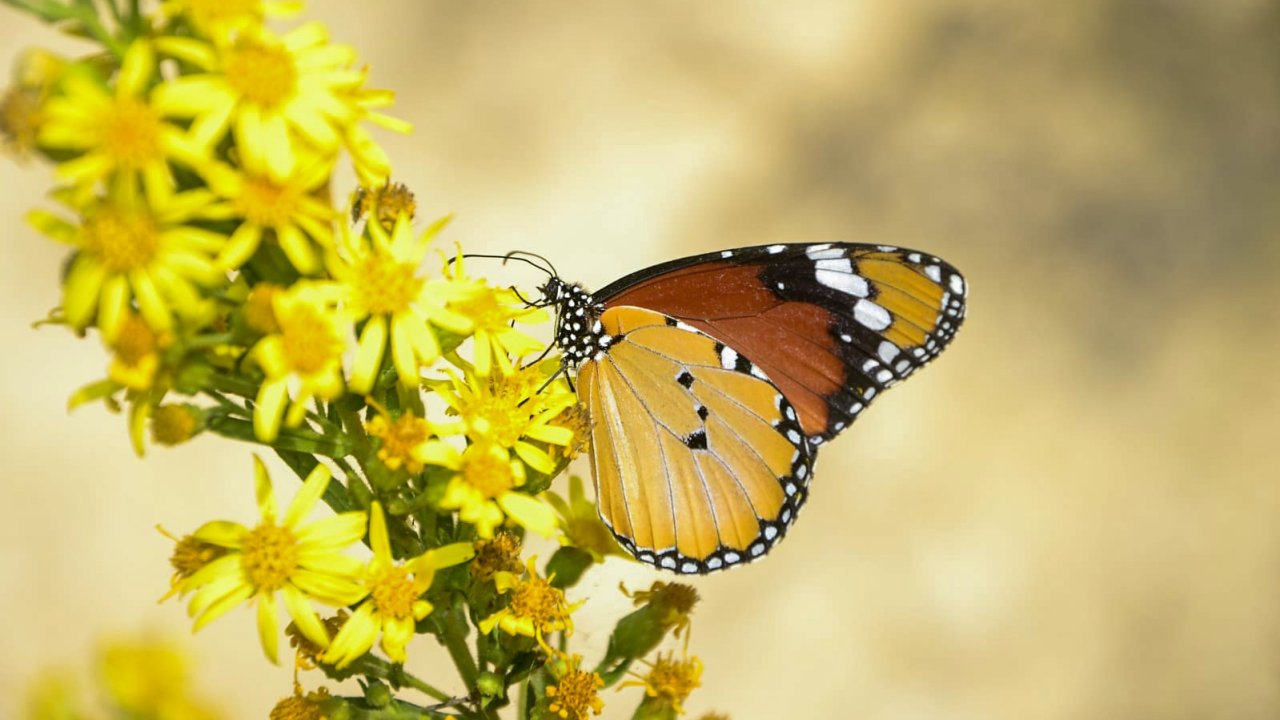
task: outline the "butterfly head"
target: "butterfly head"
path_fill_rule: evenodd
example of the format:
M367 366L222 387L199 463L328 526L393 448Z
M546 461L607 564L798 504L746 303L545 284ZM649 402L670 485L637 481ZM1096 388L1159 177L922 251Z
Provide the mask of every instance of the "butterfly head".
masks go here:
M605 308L594 297L579 284L565 282L558 277L554 276L541 286L542 302L556 307L556 323L555 342L564 355L564 363L572 367L594 358L608 347L611 339L601 326L600 316Z

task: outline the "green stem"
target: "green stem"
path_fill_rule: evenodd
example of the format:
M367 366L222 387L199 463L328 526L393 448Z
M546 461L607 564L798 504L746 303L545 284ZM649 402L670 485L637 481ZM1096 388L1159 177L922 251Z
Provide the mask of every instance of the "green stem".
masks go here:
M417 690L440 702L453 702L453 697L424 681L405 671L402 665L392 663L384 659L371 654L366 654L352 664L351 670L358 674L387 681L396 687L409 687Z
M441 617L440 622L442 639L460 674L469 692L475 690L478 670L466 640L468 626L461 596L455 595L452 600L450 609Z

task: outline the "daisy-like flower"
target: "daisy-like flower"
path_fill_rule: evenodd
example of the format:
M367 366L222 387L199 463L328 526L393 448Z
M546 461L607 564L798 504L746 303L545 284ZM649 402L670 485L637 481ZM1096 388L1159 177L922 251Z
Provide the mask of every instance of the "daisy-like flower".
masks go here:
M470 445L460 454L455 447L442 443L436 447L436 456L429 459L430 464L442 466L456 471L447 486L439 507L448 510L459 510L460 519L474 525L480 538L492 538L495 530L508 516L526 528L548 537L553 536L556 528L554 512L542 501L516 490L525 483L524 464L518 459L513 459L506 450L490 442L478 442Z
M281 595L293 621L307 638L321 647L327 647L330 639L311 601L342 607L359 601L367 592L360 582L362 563L340 552L362 538L367 524L364 512L347 512L309 524L302 524L331 481L328 468L319 464L309 475L282 518L278 517L271 481L264 463L255 455L255 491L262 520L253 529L230 521L211 521L192 533L196 540L225 549L225 553L179 582L179 593L193 593L188 609L197 631L244 601L256 603L259 636L265 653L272 662L278 662L277 592Z
M599 674L581 669L581 657L576 655L566 661L564 669L557 673L556 683L547 686L545 693L549 701L548 710L563 720L586 720L591 715L600 715L605 704L598 694L605 683Z
M151 389L161 362L160 352L171 343L171 337L166 333L157 333L139 316L131 311L127 312L113 340L108 343L112 353L112 360L108 370L108 377L124 387L140 391Z
M576 547L589 553L595 562L602 562L606 556L613 555L626 558L630 557L617 542L612 533L601 520L595 503L586 497L583 481L578 475L572 475L569 479L569 497L567 501L559 495L552 492L545 493L545 498L555 510L560 531L559 542L563 545Z
M489 376L470 374L464 379L451 372L451 384L437 383L432 386L460 419L460 423L439 425L439 431L444 435L464 433L474 442L491 442L502 448L513 450L517 456L535 470L548 475L555 471L557 463L546 451L530 441L565 447L574 441L574 430L552 423L562 412L576 404L577 399L563 381L546 382L559 368L558 360L552 360L500 375Z
M695 656L690 656L680 660L676 660L673 652L665 655L659 654L656 661L652 664L645 662L650 668L648 673L636 680L627 681L619 685L619 689L630 686L643 686L647 696L636 713L636 717L660 717L674 709L676 714L684 714L683 704L693 690L699 687L703 666L700 660Z
M162 12L171 17L183 16L196 32L204 38L229 39L235 32L259 25L268 17L276 18L294 15L302 9L303 3L299 1L285 0L165 0L161 5Z
M337 214L321 194L332 176L333 160L310 152L298 152L298 160L287 175L277 177L268 173L255 156L245 156L241 171L221 163L208 166L204 175L210 186L224 201L217 204L216 211L222 217L242 220L217 258L220 269L229 270L238 268L251 258L265 237L274 238L299 274L314 274L321 268L319 249L331 247L333 242L333 223Z
M324 720L329 716L327 712L329 708L331 696L327 688L322 687L315 691L304 693L302 687L295 682L293 694L278 701L269 714L269 720Z
M45 103L59 80L66 66L65 60L47 51L41 50L29 50L24 53L15 66L14 83L0 98L0 144L20 158L25 157L36 148L38 134L45 117Z
M169 561L174 570L170 583L170 588L161 601L181 592L184 585L189 578L213 561L228 553L226 548L199 539L190 534L180 538L176 537L161 526L156 527L159 532L175 544Z
M386 183L381 186L368 187L360 186L353 195L351 203L351 219L354 224L364 218L377 223L388 232L392 232L401 214L407 215L412 222L416 214L416 201L413 193L403 183Z
M512 635L520 635L536 639L549 654L555 654L546 643L545 635L557 631L571 634L573 630L571 614L586 601L571 604L566 600L563 591L553 586L548 578L539 577L535 566L536 556L528 559L527 572L528 577L523 579L512 573L498 572L494 577L496 587L499 593L511 592L508 606L481 621L478 627L481 633L490 633L496 628Z
M346 346L349 321L336 304L340 293L331 283L299 282L287 290L273 295L273 309L280 331L261 339L250 352L267 376L258 393L254 414L255 435L264 443L272 442L278 435L282 419L286 426L295 427L301 423L311 398L332 399L343 393L342 358Z
M520 560L522 545L520 537L512 532L499 531L490 539L480 539L475 542L475 555L470 568L471 578L478 583L489 582L497 572L517 573L523 570L524 566Z
M392 661L403 664L407 659L405 646L414 633L415 623L426 617L433 609L432 604L421 597L431 586L436 570L466 562L475 553L470 543L458 543L431 550L403 563L396 563L392 556L385 518L380 503L374 502L371 509L369 536L373 557L366 568L364 582L369 594L344 624L322 658L323 662L343 668L370 650L381 632L381 648Z
M345 288L354 321L367 319L361 332L351 375L351 385L354 392L367 393L372 387L388 346L401 384L412 388L419 383L419 368L430 364L440 356L440 346L432 326L458 334L466 334L473 329L472 317L451 307L474 291L450 279L424 277L420 270L431 240L447 222L447 217L415 237L407 215L401 214L390 234L377 222L367 224L368 240L343 231L340 250L330 256L329 272Z
M107 342L113 342L135 301L143 319L156 332L172 331L176 315L196 325L209 320L209 303L201 297L199 288L210 288L226 283L226 275L215 266L212 259L225 242L226 237L185 223L206 217L213 198L207 191L195 190L171 195L158 202L144 202L127 183L115 183L111 194L88 206L80 223L76 225L48 212L31 211L27 221L41 233L78 249L64 280L63 312L68 323L80 330L96 321Z
M516 323L526 324L544 322L549 318L544 309L528 305L512 289L491 287L484 280L466 277L461 252L446 269L447 275L470 291L449 304L451 309L471 319L474 326L472 331L474 372L482 377L490 375L494 364L504 374L511 374L515 368L510 360L541 350L543 346L540 342L515 328Z
M434 458L447 457L449 452L440 448L444 443L436 438L430 422L408 411L393 420L386 411L375 403L378 413L366 423L365 429L368 434L382 441L377 453L378 459L392 471L404 468L410 475L415 475L423 470L424 463L429 462Z
M79 197L87 200L96 184L117 173L141 177L149 202L156 204L173 189L173 181L168 162L174 160L197 169L210 159L207 148L194 141L177 125L167 120L169 114L148 101L148 91L156 69L155 55L151 43L137 40L128 47L113 89L109 89L86 66L73 66L67 70L61 84L62 94L49 99L44 108L37 142L43 147L76 152L79 156L58 166L57 175L80 188Z
M156 103L166 112L193 118L192 135L203 143L214 143L231 130L243 160L265 168L275 180L290 177L298 163L298 148L303 144L322 156L333 157L350 135L351 128L367 115L358 97L366 73L353 67L357 57L350 46L329 44L327 30L319 23L304 24L280 38L258 26L246 27L230 41L211 44L189 39L165 38L158 44L161 49L205 71L167 81L157 90Z

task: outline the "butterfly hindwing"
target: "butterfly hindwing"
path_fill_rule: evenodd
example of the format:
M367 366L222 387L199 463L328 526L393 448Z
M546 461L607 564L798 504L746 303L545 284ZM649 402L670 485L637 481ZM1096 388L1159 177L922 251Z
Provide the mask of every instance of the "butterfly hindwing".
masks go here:
M579 392L592 418L592 459L600 514L626 549L642 561L681 573L705 573L761 556L784 534L806 496L814 454L791 403L760 369L733 349L696 328L652 310L626 306L607 309L599 319L608 340L607 350L581 366L578 377Z
M949 343L964 318L966 283L955 267L927 253L893 247L842 243L747 247L672 261L626 276L595 294L605 307L639 306L675 317L724 343L752 361L774 382L795 408L804 431L816 444L844 430L878 394L931 360Z

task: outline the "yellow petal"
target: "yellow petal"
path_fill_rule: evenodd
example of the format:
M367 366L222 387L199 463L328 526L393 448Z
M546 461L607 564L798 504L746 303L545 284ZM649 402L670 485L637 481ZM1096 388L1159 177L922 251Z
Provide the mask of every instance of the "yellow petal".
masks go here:
M497 498L498 505L510 516L526 528L549 538L555 535L557 526L555 514L545 502L518 492L508 492Z
M309 473L301 488L295 496L289 507L283 520L284 526L294 529L309 514L329 484L331 477L331 472L328 467L323 464L317 464Z
M278 664L278 621L274 595L269 593L260 593L257 599L257 626L260 639L265 655L274 664Z
M380 367L386 343L386 326L383 316L372 316L366 323L358 340L358 345L353 364L350 382L352 391L361 394L369 393L376 379L376 375Z
M274 441L278 435L284 412L284 406L287 400L287 388L285 379L265 381L257 395L257 402L254 412L254 425L255 435L260 442L269 443Z

